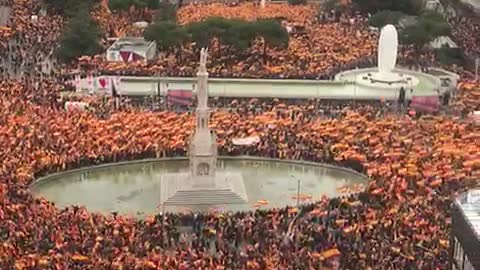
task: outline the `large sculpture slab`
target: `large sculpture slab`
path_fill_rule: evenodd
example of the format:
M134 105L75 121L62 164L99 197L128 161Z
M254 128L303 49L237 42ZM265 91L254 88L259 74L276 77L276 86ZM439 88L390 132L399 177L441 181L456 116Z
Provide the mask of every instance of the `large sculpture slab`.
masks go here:
M378 71L372 75L372 82L392 84L393 83L398 83L403 80L399 74L394 71L396 63L398 48L398 34L396 28L392 25L389 24L382 28L380 35L378 46Z
M398 48L398 36L396 28L390 24L382 28L379 40L378 49L378 68L380 74L387 74L392 73L395 67L396 63Z

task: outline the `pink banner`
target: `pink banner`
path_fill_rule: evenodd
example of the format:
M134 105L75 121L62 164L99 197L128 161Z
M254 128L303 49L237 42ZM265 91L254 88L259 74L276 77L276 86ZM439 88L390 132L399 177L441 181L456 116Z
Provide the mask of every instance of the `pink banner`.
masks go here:
M416 110L421 111L430 112L434 112L438 111L440 104L439 97L437 96L414 96L411 103L410 107Z
M167 95L167 99L169 103L177 104L182 105L188 106L192 105L193 101L193 94L191 90L168 90Z

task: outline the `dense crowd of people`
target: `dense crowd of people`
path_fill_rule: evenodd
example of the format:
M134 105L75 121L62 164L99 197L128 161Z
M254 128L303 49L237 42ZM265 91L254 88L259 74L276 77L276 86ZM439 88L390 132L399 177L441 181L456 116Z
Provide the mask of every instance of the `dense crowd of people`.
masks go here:
M194 124L191 114L165 111L155 113L130 107L110 112L108 119L99 119L95 112L65 112L57 99L51 96L56 83L44 84L37 90L27 85L7 81L1 84L2 96L0 101L4 110L0 132L4 145L2 152L0 225L2 242L0 249L0 269L15 269L55 268L62 269L105 269L120 267L127 269L304 269L328 267L330 253L340 254L341 269L380 269L438 269L445 269L448 255L449 203L454 195L477 182L480 163L479 127L469 120L457 121L448 116L418 118L386 112L379 114L382 104L344 105L309 101L296 105L283 104L278 101L226 102L228 110L220 109L212 116L212 126L218 135L220 152L227 155L246 154L291 159L302 159L348 166L359 163L357 169L369 175L372 179L366 191L354 196L322 201L301 207L226 214L213 213L173 215L161 214L141 220L124 217L93 214L78 206L59 210L52 204L32 196L26 189L36 175L92 164L143 157L159 157L185 154L188 139ZM260 136L262 142L251 146L234 146L232 138L254 135ZM178 232L178 226L191 226L193 231L189 233Z
M32 22L30 16L40 8L32 0L11 0L13 24L0 30L3 45L15 43L7 57L17 54L23 73L17 79L6 73L0 85L0 137L2 142L0 176L0 269L283 269L404 269L437 270L447 268L450 224L450 204L454 196L471 187L479 186L480 168L480 126L467 115L480 108L480 82L473 80L470 73L464 72L458 93L451 104L451 114L423 115L400 112L385 102L337 102L317 100L304 100L291 103L278 100L211 100L214 111L210 122L218 137L219 152L223 155L251 155L329 163L352 168L369 176L371 180L365 190L357 194L322 200L296 207L233 213L159 213L140 220L116 214L97 214L77 205L59 210L54 204L31 194L28 188L37 176L88 165L149 157L161 157L185 155L195 122L191 113L162 108L157 111L123 102L117 107L111 98L75 97L91 104L92 110L66 111L60 92L65 90L56 77L67 71L59 70L51 76L38 77L38 70L26 59L39 59L48 55L63 24L62 17L43 16ZM250 70L238 64L218 57L209 64L214 74L229 76L267 76L280 67L295 70L290 76L284 69L278 72L285 77L306 77L310 73L333 72L335 65L349 65L354 61L368 61L375 48L375 35L366 30L363 22L351 23L350 19L333 23L322 23L297 16L302 9L280 5L265 14L281 13L292 21L304 20L308 35L292 37L287 52L271 51L270 67L258 66ZM100 11L105 5L92 11L102 26L109 28L112 36L129 32L128 19L115 21L103 19L122 16ZM204 19L202 4L195 14L188 5L178 13L182 22ZM233 139L259 135L260 142L247 146L233 145ZM193 55L183 70L185 76L195 71ZM247 4L224 14L248 14ZM218 7L207 7L209 13L218 11ZM139 71L152 70L151 66L143 66ZM412 58L411 50L403 51Z
M452 34L456 40L460 42L465 54L469 57L476 58L480 57L480 39L479 35L474 34L480 32L480 24L478 20L474 21L467 17L463 16L453 17L449 18L449 22L452 27Z

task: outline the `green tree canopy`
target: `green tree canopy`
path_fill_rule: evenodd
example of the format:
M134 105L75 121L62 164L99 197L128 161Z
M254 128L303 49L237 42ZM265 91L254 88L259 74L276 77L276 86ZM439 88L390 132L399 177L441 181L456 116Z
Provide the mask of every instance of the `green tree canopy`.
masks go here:
M369 13L373 14L378 12L384 10L398 11L410 15L417 15L421 10L423 2L422 0L353 0L353 3L357 6L359 10L365 13Z
M156 12L155 17L155 21L171 21L176 22L176 6L166 1L160 3Z
M288 0L288 3L291 5L303 5L307 4L307 0Z
M281 24L278 20L272 19L262 19L254 22L254 28L257 35L263 38L264 42L264 60L266 63L267 55L267 47L278 48L287 48L289 40L289 35L285 28Z
M422 14L419 18L419 24L423 26L427 31L431 33L431 35L435 38L439 36L445 36L450 34L451 32L451 27L450 25L444 17L438 13L434 12L427 12Z
M254 29L258 36L261 36L269 46L274 47L285 48L288 44L289 39L289 35L285 28L281 24L278 20L272 19L261 19L254 22Z
M402 12L397 11L383 10L384 11L380 11L373 15L369 18L369 24L374 27L376 27L380 29L386 25L389 24L397 25L399 21L404 15Z
M145 30L144 35L145 40L152 40L156 41L159 49L166 50L182 45L189 37L187 32L185 28L175 23L175 22L164 21L162 22L157 22L148 26Z
M158 0L109 0L108 4L111 11L121 11L126 10L132 6L134 6L138 8L146 8L155 9L159 8L160 4Z
M134 2L131 0L109 0L108 5L109 9L113 11L127 10L132 4Z
M227 19L220 17L211 17L204 21L192 23L186 26L187 30L190 34L192 40L195 44L197 48L208 47L209 43L213 38L217 38L221 43L237 50L244 50L249 47L256 36L254 29L254 25L252 23L236 19Z
M254 26L252 23L237 19L227 19L218 17L214 17L207 20L206 23L210 33L210 38L217 37L221 44L222 44L238 50L243 50L247 49L255 38Z
M327 11L325 12L336 11L340 12L344 10L345 10L345 5L344 5L338 0L327 0L323 2L320 7L320 11Z
M198 22L189 24L186 26L187 32L188 32L190 36L192 41L195 43L195 47L199 48L208 47L211 39L213 38L213 33L211 30L207 21L201 21L203 22Z
M274 19L266 19L253 22L249 22L237 19L228 19L220 17L211 17L204 21L196 22L183 26L178 25L174 22L157 22L149 26L144 33L145 39L157 41L158 47L163 50L168 50L174 47L182 44L187 40L194 42L196 49L209 46L212 39L215 38L229 50L233 50L239 52L247 50L258 36L264 39L264 54L265 58L267 47L284 47L288 46L289 35L279 21Z
M99 42L99 38L101 37L101 33L97 24L92 19L87 10L82 10L69 20L69 21L60 38L59 47L56 51L56 56L63 62L68 62L73 60L78 57L85 55L94 55L98 53L103 49Z
M422 47L426 44L436 39L437 37L442 36L449 35L451 30L450 26L444 17L439 14L431 12L427 12L419 16L416 23L406 27L401 30L400 41L404 44L409 45L413 45L416 49L420 49Z
M449 65L455 64L459 65L463 65L465 62L465 58L463 53L461 49L459 48L452 48L445 44L440 48L435 50L435 56L436 60L444 64Z
M92 7L100 1L98 0L84 0L80 1L76 0L43 0L46 7L49 12L51 12L67 16L72 17L81 10L91 10Z
M252 44L256 37L255 26L253 23L243 21L239 20L231 20L229 27L225 31L220 41L238 51L244 51L248 49Z

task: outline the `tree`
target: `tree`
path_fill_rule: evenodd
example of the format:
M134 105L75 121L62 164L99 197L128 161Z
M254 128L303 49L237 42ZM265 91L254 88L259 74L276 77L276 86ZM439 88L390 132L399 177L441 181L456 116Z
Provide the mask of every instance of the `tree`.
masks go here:
M307 0L288 0L288 3L291 5L303 5L307 4Z
M267 48L270 47L284 48L288 46L289 35L285 28L281 24L278 20L270 19L262 19L255 22L255 26L254 27L256 32L258 36L262 37L264 42L264 50L263 54L264 62L265 64L267 60Z
M264 41L264 61L266 61L268 47L284 47L288 46L289 35L285 29L278 20L272 19L264 19L253 22L248 22L237 19L227 19L220 17L211 17L204 21L192 23L186 26L188 32L197 49L204 47L208 47L210 42L213 38L217 38L221 44L227 46L227 50L234 49L236 52L243 51L249 48L257 37L261 37Z
M135 6L137 8L143 8L156 9L160 7L160 4L158 0L109 0L108 5L111 11L123 11L128 10L131 6Z
M146 7L150 9L157 9L161 7L159 0L135 0L135 2L141 2L136 6L142 6ZM167 2L164 4L168 4L172 5L171 4ZM163 1L162 3L164 3Z
M417 15L421 10L423 2L422 0L353 0L353 2L361 12L365 13L369 13L373 14L383 10L399 11L406 14L411 15Z
M158 7L155 18L155 21L169 21L176 22L176 6L168 2L161 2Z
M189 24L186 27L187 31L189 34L197 49L208 47L211 39L213 38L213 33L211 30L207 21L200 21L202 22L197 22Z
M449 35L451 31L451 27L450 25L444 17L438 13L434 12L425 12L420 16L419 20L419 24L420 24L435 38L439 36L444 36Z
M65 29L60 38L60 45L56 52L57 57L63 62L68 62L74 60L74 59L84 55L88 55L92 56L98 53L103 49L99 42L101 35L98 25L94 22L86 10L80 10L75 16L70 19Z
M445 44L440 48L435 50L435 56L436 60L446 65L450 65L454 64L459 65L463 65L465 61L465 58L461 49L459 48L452 48Z
M418 50L428 43L441 36L449 35L451 30L450 26L446 20L439 14L432 12L427 12L419 16L416 23L406 27L400 31L400 40L402 44L413 45L416 50Z
M413 45L416 50L418 50L433 39L424 27L416 24L403 28L400 35L400 43L407 45Z
M257 35L255 31L255 24L253 23L237 19L226 19L222 17L211 17L204 21L192 23L186 26L188 32L197 49L204 47L208 47L210 42L213 38L217 38L219 42L227 47L227 50L233 49L237 52L243 51L249 48Z
M100 1L98 0L84 0L80 1L76 0L43 0L46 7L48 11L58 14L65 15L69 17L72 17L81 10L91 10L92 7Z
M251 47L252 44L256 37L255 27L254 23L247 22L239 20L231 20L229 26L225 30L220 38L221 42L231 48L235 49L237 52L244 51Z
M328 12L332 11L332 10L336 12L343 12L346 8L346 6L339 1L341 0L325 0L320 7L321 9L321 11Z
M145 30L144 35L145 40L152 40L156 41L159 49L165 50L169 50L173 48L177 47L183 44L188 38L188 34L185 28L179 25L174 22L165 21L163 22L157 22L148 26Z
M376 27L380 29L386 25L389 24L397 25L399 21L404 15L402 12L386 10L385 10L378 12L370 17L369 20L369 24L374 27Z
M131 0L109 0L108 2L108 6L110 10L115 11L121 11L128 10L129 8L133 3L133 1Z

